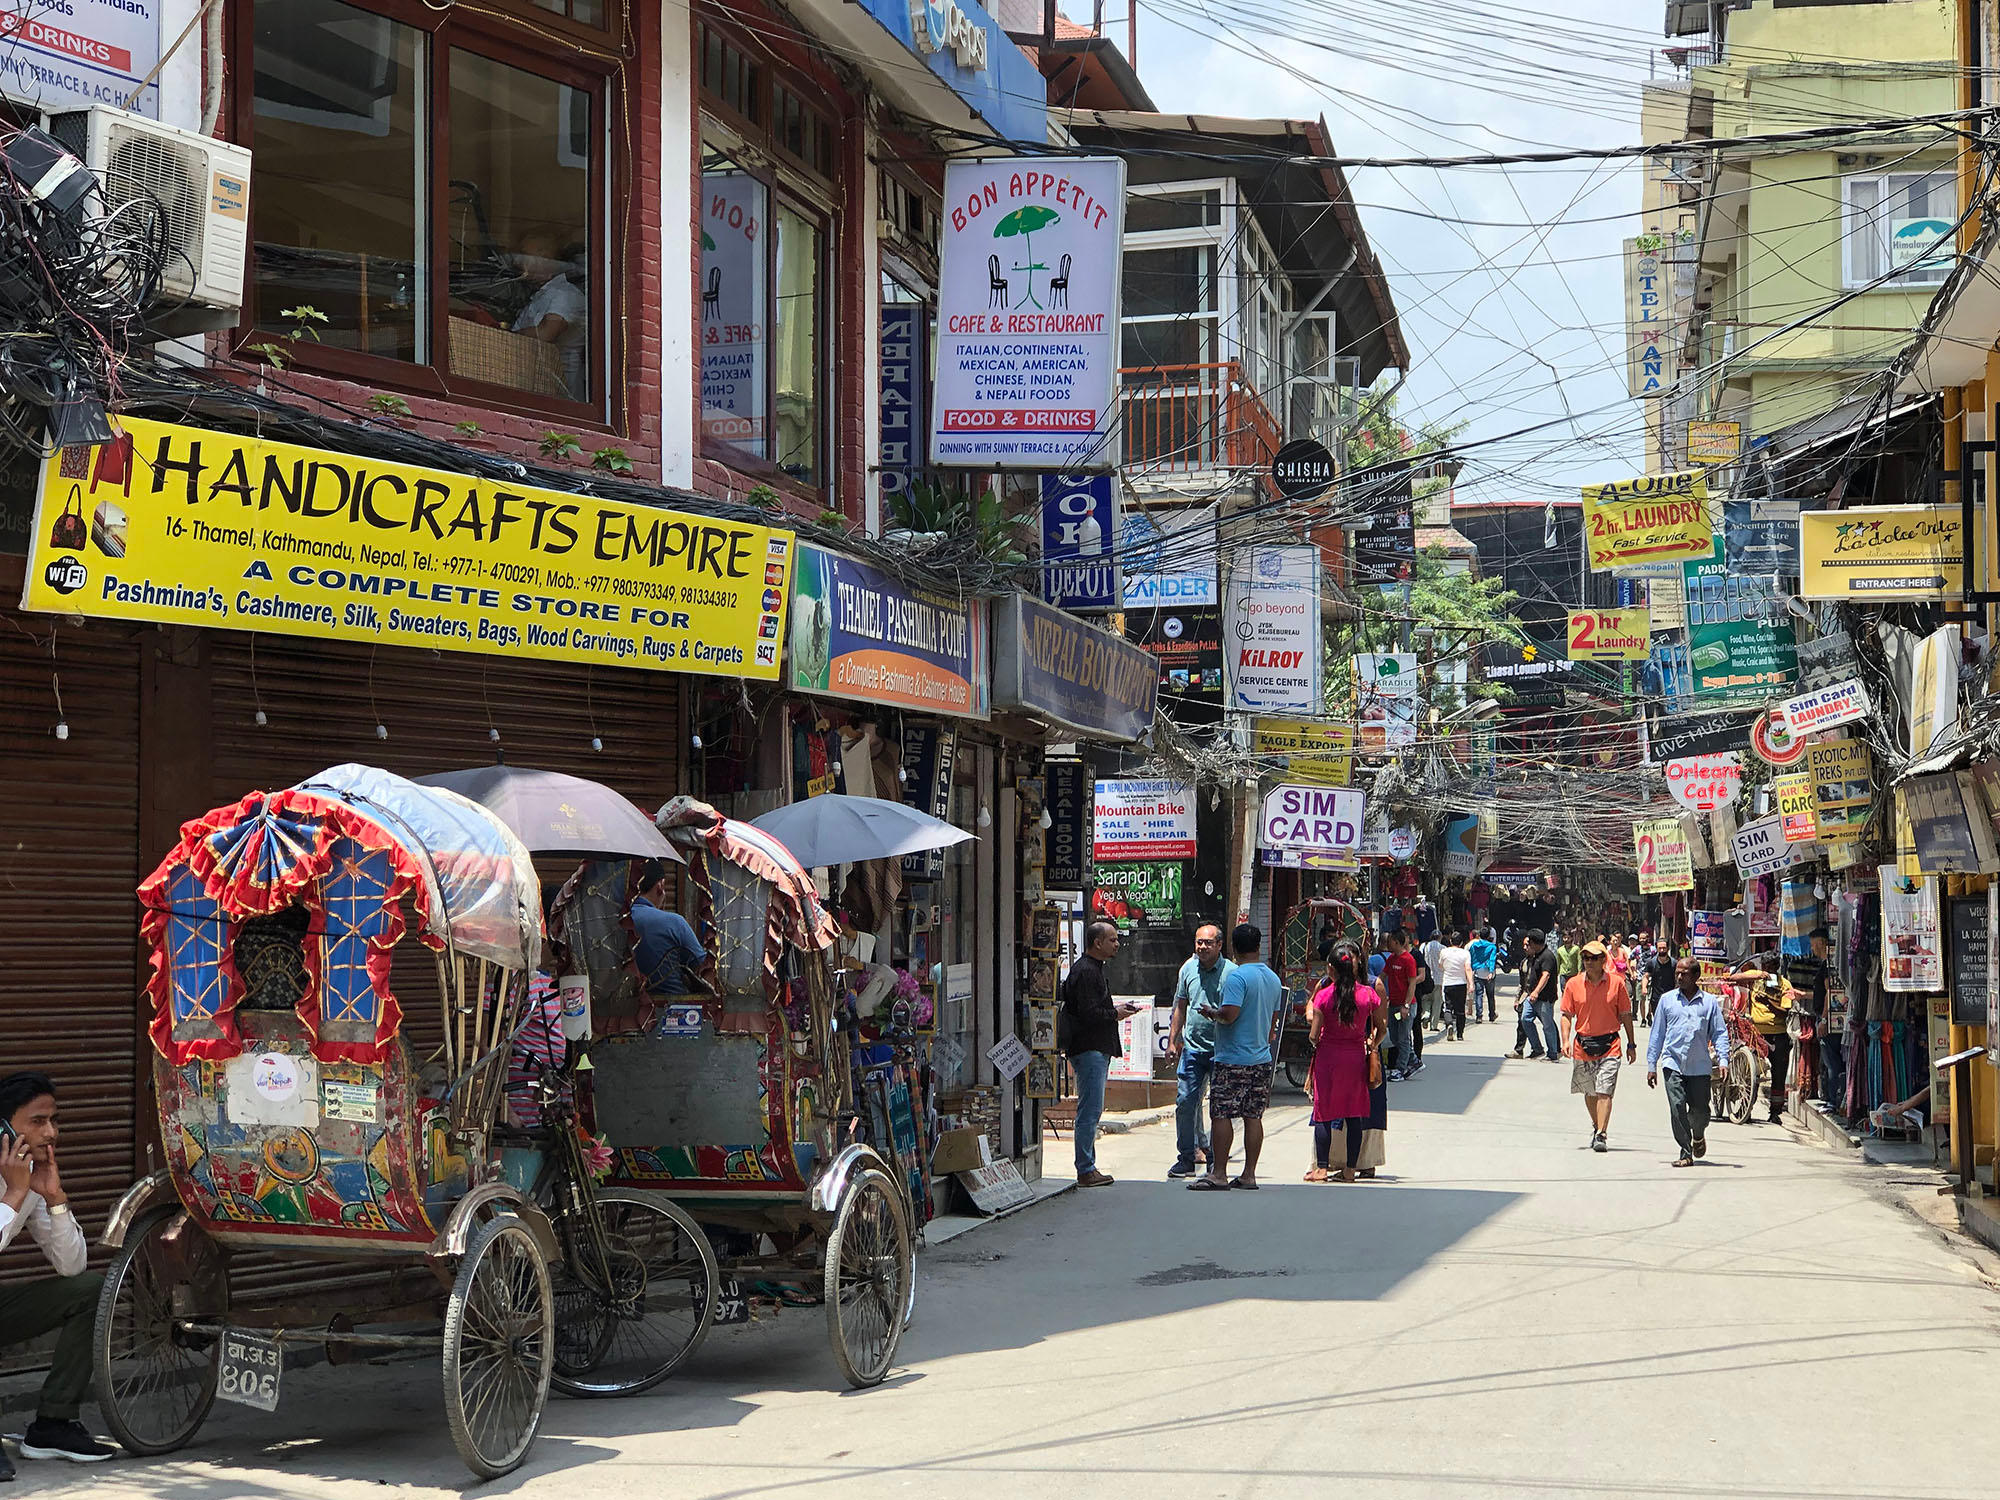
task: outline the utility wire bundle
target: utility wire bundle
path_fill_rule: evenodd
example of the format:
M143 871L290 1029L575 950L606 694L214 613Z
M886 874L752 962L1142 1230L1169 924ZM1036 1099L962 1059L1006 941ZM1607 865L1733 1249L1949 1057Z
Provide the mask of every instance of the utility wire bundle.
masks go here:
M144 330L144 312L157 294L172 250L164 208L148 194L124 195L110 206L95 174L53 138L36 128L0 133L0 438L40 452L45 438L53 447L110 441L107 406L118 394L120 362Z

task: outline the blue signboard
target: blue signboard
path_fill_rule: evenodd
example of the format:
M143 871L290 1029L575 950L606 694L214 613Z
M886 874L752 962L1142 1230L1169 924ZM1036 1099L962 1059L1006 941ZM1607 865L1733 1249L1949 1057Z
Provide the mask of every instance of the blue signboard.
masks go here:
M993 605L993 704L996 709L1022 709L1083 736L1103 741L1132 742L1152 730L1160 672L1151 654L1075 616L1016 593Z
M1041 477L1042 537L1042 597L1056 607L1088 612L1110 611L1118 606L1115 542L1117 534L1113 475L1049 473Z
M977 0L859 0L860 6L938 76L1005 141L1047 145L1047 85L1038 68Z
M901 504L922 465L925 426L922 384L922 307L915 304L884 304L880 309L879 401L880 411L879 465L880 489L885 514L896 524L907 524Z
M986 602L923 592L857 561L810 544L800 544L797 554L786 682L795 690L933 714L985 719L989 712Z

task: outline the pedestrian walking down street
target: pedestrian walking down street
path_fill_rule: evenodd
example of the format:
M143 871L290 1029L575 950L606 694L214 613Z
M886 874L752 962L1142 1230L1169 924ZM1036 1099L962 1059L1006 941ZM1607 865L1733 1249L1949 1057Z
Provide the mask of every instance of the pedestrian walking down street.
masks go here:
M1439 987L1443 997L1442 1034L1463 1041L1468 999L1472 980L1471 962L1462 930L1453 929L1438 956Z
M1076 1082L1077 1100L1073 1132L1074 1156L1079 1186L1090 1187L1110 1186L1115 1179L1096 1168L1095 1141L1102 1113L1110 1060L1122 1054L1119 1021L1143 1008L1135 1003L1115 1003L1103 966L1118 951L1120 940L1115 923L1099 920L1087 926L1085 954L1074 961L1059 990L1059 1005L1068 1033L1064 1044Z
M1361 962L1353 946L1341 943L1332 953L1330 982L1316 994L1309 1015L1309 1034L1314 1050L1309 1078L1315 1164L1305 1175L1306 1182L1328 1182L1335 1129L1339 1128L1344 1156L1338 1181L1353 1182L1368 1163L1363 1156L1374 1112L1373 1097L1380 1090L1386 1112L1386 1085L1382 1075L1378 1045L1385 1029L1384 1006L1376 991L1360 982Z
M1700 965L1690 957L1677 965L1675 986L1654 997L1654 1018L1647 1049L1647 1084L1653 1088L1664 1071L1672 1131L1680 1151L1672 1166L1686 1168L1707 1154L1706 1129L1709 1121L1714 1070L1728 1068L1730 1048L1727 1025L1720 997L1699 990Z
M1413 995L1419 966L1410 951L1408 934L1398 928L1387 935L1388 955L1384 966L1382 994L1388 1007L1391 1045L1393 1052L1390 1068L1391 1077L1401 1080L1411 1076L1419 1065L1413 1043L1416 1021Z
M1448 1039L1449 1025L1443 1015L1442 999L1441 960L1445 945L1442 933L1434 933L1422 946L1422 971L1419 981L1419 1017L1416 1047L1421 1059L1425 1034L1434 1022L1440 1023L1440 1040Z
M1796 996L1791 983L1779 973L1754 966L1746 966L1727 976L1730 981L1749 985L1748 1018L1752 1027L1764 1037L1769 1049L1769 1122L1781 1123L1786 1102L1792 1046L1789 1025Z
M1209 1172L1188 1182L1190 1191L1257 1190L1256 1170L1263 1142L1263 1117L1269 1102L1272 1075L1271 1022L1284 993L1280 977L1261 960L1262 934L1258 927L1245 922L1234 929L1230 941L1236 967L1222 981L1220 1005L1196 1007L1216 1024L1214 1060L1210 1086L1211 1142ZM1231 1180L1226 1172L1234 1137L1233 1120L1243 1119L1244 1166L1240 1175Z
M1497 1020L1496 978L1499 953L1491 928L1485 928L1467 945L1472 975L1472 1010L1474 1021L1482 1023Z
M1684 948L1677 955L1674 944L1662 938L1652 961L1649 973L1649 994L1641 1009L1641 1020L1650 1024L1657 1010L1659 999L1678 985L1678 971L1681 960L1688 956Z
M1176 1058L1177 1156L1167 1175L1175 1179L1192 1177L1199 1166L1206 1164L1210 1143L1205 1100L1213 1066L1214 1022L1195 1008L1199 1005L1220 1006L1222 981L1236 966L1222 954L1221 928L1209 923L1198 928L1194 938L1195 953L1183 964L1176 982L1167 1046L1169 1057Z
M1525 938L1526 957L1516 1007L1519 1016L1516 1045L1509 1056L1522 1058L1524 1043L1530 1050L1527 1055L1535 1059L1561 1060L1555 1016L1558 958L1539 929L1530 929Z
M1608 1150L1608 1126L1622 1057L1638 1055L1632 1006L1625 980L1610 972L1606 945L1593 940L1582 948L1583 972L1566 983L1560 1003L1563 1054L1572 1059L1571 1093L1583 1096L1592 1124L1591 1149L1600 1153Z

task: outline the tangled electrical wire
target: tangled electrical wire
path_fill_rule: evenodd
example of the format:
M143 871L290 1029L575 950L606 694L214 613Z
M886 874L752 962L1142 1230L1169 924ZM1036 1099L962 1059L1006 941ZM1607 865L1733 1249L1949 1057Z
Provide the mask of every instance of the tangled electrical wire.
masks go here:
M0 131L0 438L39 453L50 447L110 440L106 411L119 395L120 363L144 331L147 311L157 299L169 263L182 253L172 245L166 209L141 187L109 188L51 137L38 130Z

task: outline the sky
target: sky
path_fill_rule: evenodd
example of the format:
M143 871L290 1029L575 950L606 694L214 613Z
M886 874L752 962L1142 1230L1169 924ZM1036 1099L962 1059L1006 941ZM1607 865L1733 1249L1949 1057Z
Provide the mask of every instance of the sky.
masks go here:
M1642 411L1624 390L1621 241L1639 230L1640 170L1631 161L1471 169L1351 169L1347 174L1371 244L1387 272L1413 364L1399 400L1405 423L1464 424L1462 441L1492 439L1543 423L1536 434L1473 447L1458 489L1461 500L1574 498L1578 484L1643 472ZM1162 112L1325 118L1340 156L1436 156L1636 143L1641 85L1652 63L1667 78L1662 0L1557 0L1538 8L1492 0L1147 0L1138 20L1139 74ZM1126 45L1125 11L1112 0L1105 13L1105 33Z

